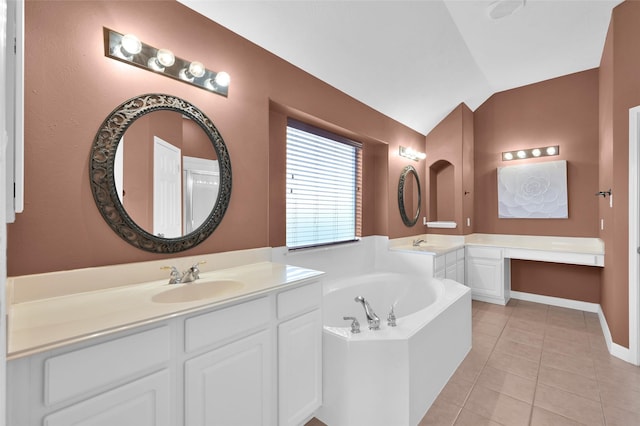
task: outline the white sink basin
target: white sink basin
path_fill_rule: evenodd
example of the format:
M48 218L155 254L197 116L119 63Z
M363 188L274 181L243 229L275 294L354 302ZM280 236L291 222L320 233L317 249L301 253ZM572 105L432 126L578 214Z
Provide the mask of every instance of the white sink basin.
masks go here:
M216 280L212 281L169 285L170 289L164 291L153 296L152 301L158 303L180 303L215 298L230 294L242 288L244 284L242 282L233 280Z

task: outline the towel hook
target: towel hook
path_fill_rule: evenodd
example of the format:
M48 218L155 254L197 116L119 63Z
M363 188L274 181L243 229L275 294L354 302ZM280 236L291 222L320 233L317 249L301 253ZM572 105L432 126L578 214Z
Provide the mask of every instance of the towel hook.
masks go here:
M607 195L610 196L612 195L612 190L610 189L607 191L600 191L595 194L597 196L603 196L601 197L606 198Z

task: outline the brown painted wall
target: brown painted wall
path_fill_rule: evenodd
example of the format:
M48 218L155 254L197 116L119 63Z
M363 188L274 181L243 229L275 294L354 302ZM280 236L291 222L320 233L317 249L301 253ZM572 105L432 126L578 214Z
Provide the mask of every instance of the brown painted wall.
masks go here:
M475 232L506 234L598 237L598 199L593 194L598 191L598 70L591 70L495 94L474 112L475 176ZM568 163L568 185L569 219L499 219L497 209L497 168L507 165L501 160L501 151L542 146L560 144L560 156L551 159L565 159ZM512 289L516 291L598 303L601 272L600 268L589 268L573 265L512 261L511 267ZM513 160L510 165L550 160L550 159Z
M605 229L600 232L600 236L605 242L606 251L605 260L606 267L604 272L601 293L601 304L615 343L628 347L629 339L628 248L628 193L629 189L628 168L629 109L640 104L640 58L637 53L637 47L640 40L640 1L626 1L614 9L601 62L600 91L600 183L602 190L611 188L614 195L613 207L609 207L608 199L599 201L599 213L605 221Z
M474 112L475 146L475 205L484 207L476 210L475 232L484 233L594 237L598 235L597 199L594 195L598 190L598 70L590 70L495 94ZM567 160L569 219L498 219L497 168L508 165L527 164L552 160ZM537 147L556 144L560 146L560 155L556 157L502 162L501 152L511 150Z
M399 144L424 151L424 136L377 112L172 0L154 1L26 1L25 116L25 210L8 229L8 272L10 276L69 269L168 258L172 255L155 255L134 248L115 235L101 217L92 198L87 170L90 147L100 124L113 109L125 100L144 93L168 93L189 100L213 120L228 145L233 171L233 189L229 208L221 224L205 243L179 255L191 255L267 246L281 238L283 230L272 219L282 214L281 201L285 195L274 191L271 169L285 166L270 154L270 140L275 130L271 128L270 106L273 102L377 143L376 148L365 154L371 161L365 176L370 205L365 205L366 234L386 234L393 238L419 233L421 229L404 227L397 208L397 182L402 168L407 162L397 157ZM210 69L228 71L232 79L228 98L104 57L103 26L123 33L132 32L149 44L171 48L180 57L200 60Z
M427 162L427 187L429 191L427 195L429 202L427 220L432 221L455 221L458 226L454 229L429 229L428 232L443 234L467 234L472 232L472 228L465 225L467 216L473 221L473 199L466 192L471 192L474 178L473 169L474 133L473 112L464 104L460 104L426 136Z
M570 265L519 260L511 260L511 277L512 281L511 290L542 295L595 303L600 303L600 285L603 268L577 265Z

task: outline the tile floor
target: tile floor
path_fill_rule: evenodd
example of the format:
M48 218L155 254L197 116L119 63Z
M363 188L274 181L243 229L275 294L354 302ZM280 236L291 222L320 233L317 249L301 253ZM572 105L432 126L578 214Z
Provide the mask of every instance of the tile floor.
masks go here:
M507 426L531 425L536 426L601 425L640 426L640 369L609 355L598 319L596 314L523 301L513 300L507 306L503 306L473 301L473 348L443 390L419 425L466 426L502 425ZM313 419L306 426L322 426L323 422Z

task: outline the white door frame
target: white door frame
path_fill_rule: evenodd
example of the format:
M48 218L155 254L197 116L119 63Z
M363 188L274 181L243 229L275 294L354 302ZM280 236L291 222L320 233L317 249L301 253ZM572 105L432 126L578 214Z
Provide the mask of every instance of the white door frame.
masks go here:
M640 245L640 196L638 192L640 188L640 106L629 109L629 230L629 331L629 362L640 366L640 256L637 251Z
M7 39L7 0L0 0L0 170L3 170L0 174L0 426L5 425L6 413L6 318L5 292L7 268L6 262L7 236L6 222L7 216L6 183L7 147L9 138L6 113L11 106L8 101L6 87Z

